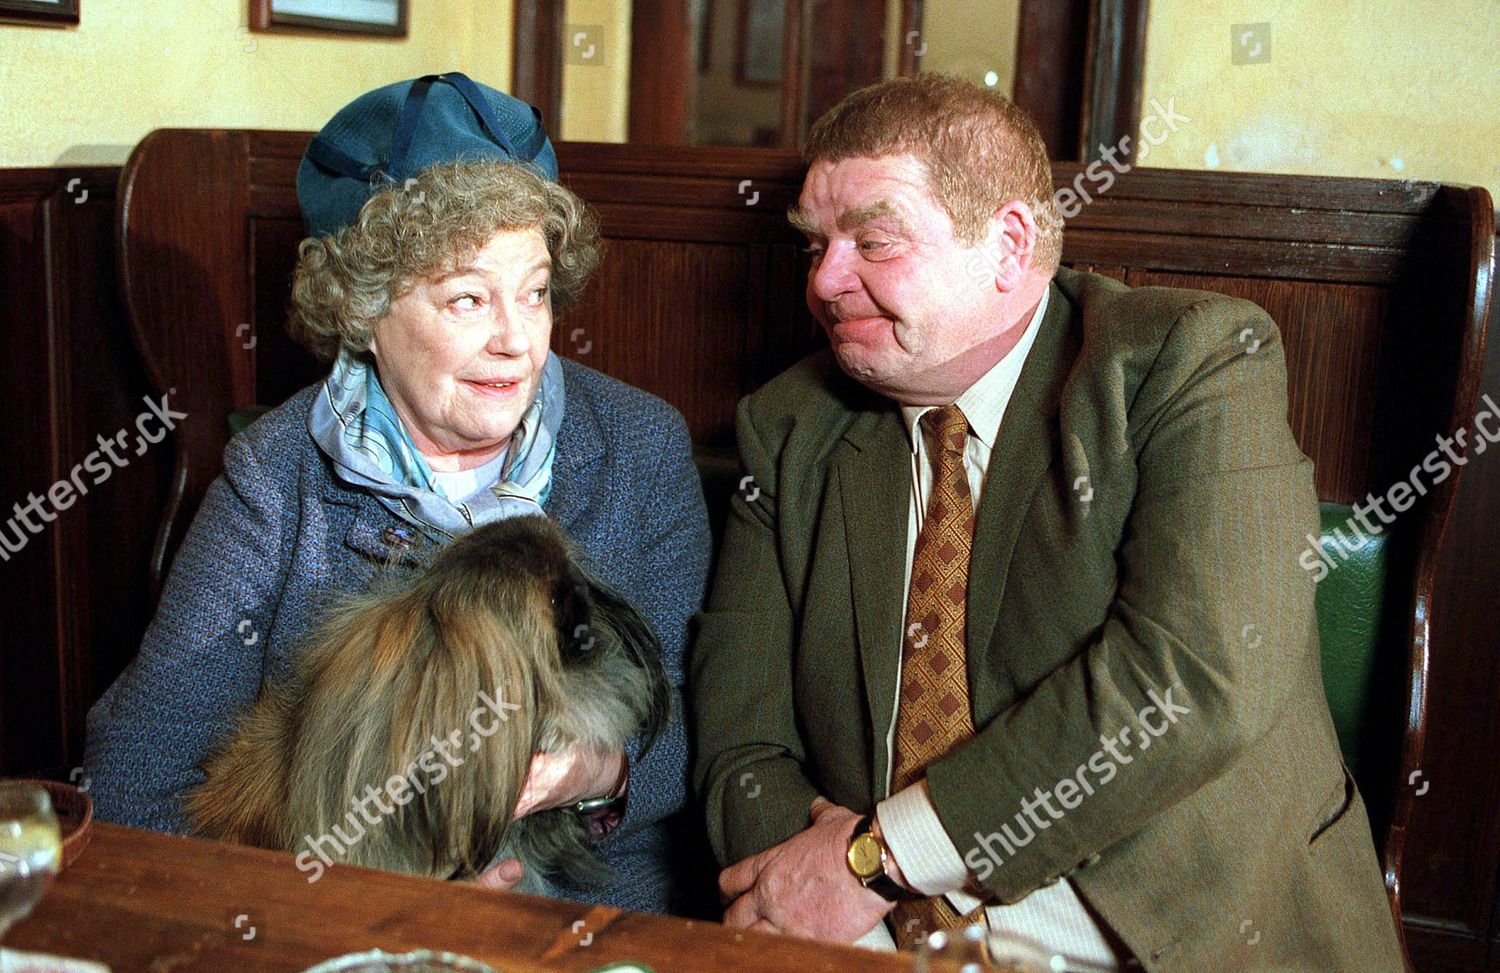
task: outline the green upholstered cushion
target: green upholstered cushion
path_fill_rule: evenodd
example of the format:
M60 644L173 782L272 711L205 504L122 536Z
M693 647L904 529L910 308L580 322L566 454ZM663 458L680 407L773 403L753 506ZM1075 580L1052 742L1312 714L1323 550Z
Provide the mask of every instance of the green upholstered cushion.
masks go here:
M1327 502L1321 505L1321 544L1328 573L1317 583L1316 604L1325 692L1346 764L1358 771L1361 734L1374 693L1375 674L1383 612L1386 571L1386 535L1360 530L1357 520L1351 530L1352 507Z
M228 428L230 437L237 435L270 409L265 406L256 405L237 409L231 412L228 418Z

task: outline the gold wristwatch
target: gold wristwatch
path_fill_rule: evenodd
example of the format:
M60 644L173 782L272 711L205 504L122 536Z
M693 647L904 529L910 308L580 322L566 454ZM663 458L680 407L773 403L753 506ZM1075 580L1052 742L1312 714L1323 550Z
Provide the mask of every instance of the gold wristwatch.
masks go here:
M849 869L862 884L889 901L895 902L916 897L889 877L887 867L890 855L884 843L874 830L874 814L864 816L856 825L847 846L846 859Z

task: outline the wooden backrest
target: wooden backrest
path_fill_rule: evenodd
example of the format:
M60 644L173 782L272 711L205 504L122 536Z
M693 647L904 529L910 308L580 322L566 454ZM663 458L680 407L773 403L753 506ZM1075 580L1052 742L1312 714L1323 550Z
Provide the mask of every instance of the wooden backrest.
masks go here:
M1065 231L1064 262L1139 285L1189 286L1249 298L1264 307L1280 326L1288 359L1291 424L1302 450L1314 459L1319 498L1351 504L1408 476L1442 435L1466 425L1474 413L1494 263L1494 211L1486 191L1430 183L1154 170L1115 174L1058 164L1054 182L1084 190L1089 200ZM783 218L800 187L803 165L794 154L769 150L560 143L557 148L563 181L599 210L607 243L604 265L579 307L554 326L554 350L662 396L685 414L696 442L731 446L734 402L820 343L802 300L805 267L799 239ZM138 145L122 177L119 208L121 284L151 376L181 412L175 499L163 517L153 569L159 577L219 464L230 410L254 404L276 404L324 371L288 340L282 327L300 227L294 173L310 133L161 129ZM1401 778L1416 770L1421 758L1431 597L1442 534L1459 478L1455 475L1429 493L1392 536L1389 565L1390 643L1406 664ZM1409 802L1393 803L1385 852L1392 886Z

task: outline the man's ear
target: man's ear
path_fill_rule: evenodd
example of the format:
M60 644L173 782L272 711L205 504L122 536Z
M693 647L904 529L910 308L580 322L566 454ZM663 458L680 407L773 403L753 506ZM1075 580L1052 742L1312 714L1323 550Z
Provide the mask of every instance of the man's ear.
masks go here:
M987 242L998 256L995 280L996 289L1003 293L1011 292L1023 284L1032 265L1039 232L1034 214L1028 204L1018 199L1000 206L989 221Z

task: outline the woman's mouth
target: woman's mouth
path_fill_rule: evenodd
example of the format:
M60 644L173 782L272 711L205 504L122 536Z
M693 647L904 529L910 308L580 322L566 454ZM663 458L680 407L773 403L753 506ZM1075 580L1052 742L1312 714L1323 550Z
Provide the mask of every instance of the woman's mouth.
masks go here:
M497 380L491 381L463 380L463 384L474 390L477 394L494 397L506 397L515 393L522 386L519 380Z

